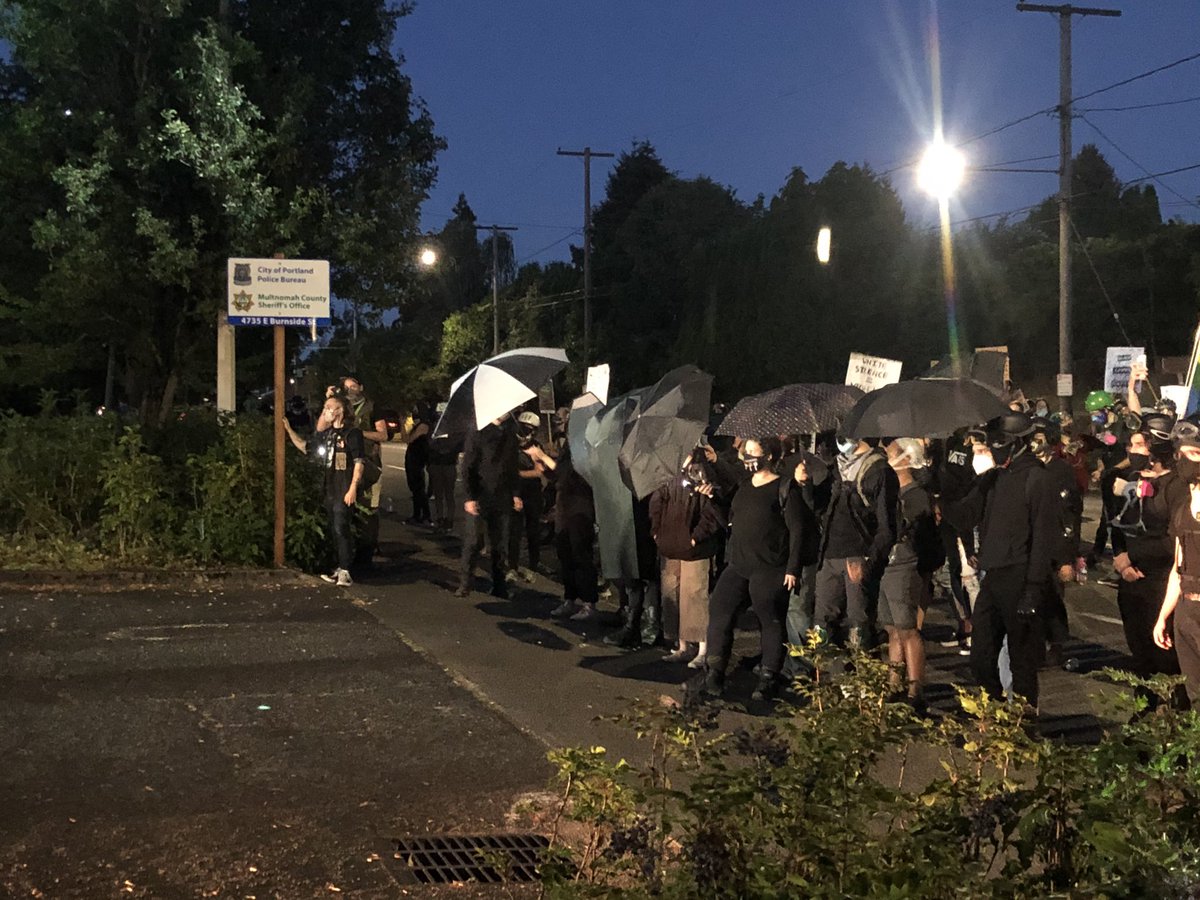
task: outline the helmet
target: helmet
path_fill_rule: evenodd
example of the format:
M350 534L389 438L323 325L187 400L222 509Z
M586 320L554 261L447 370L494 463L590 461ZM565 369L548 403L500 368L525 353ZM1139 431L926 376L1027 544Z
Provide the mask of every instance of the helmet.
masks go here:
M1175 424L1175 418L1169 414L1151 411L1142 417L1138 430L1154 443L1170 442Z
M540 425L540 418L538 414L530 411L526 411L521 413L518 417L518 422L535 428Z
M1176 449L1187 447L1200 447L1200 415L1194 414L1178 421L1174 424L1171 434L1171 439Z
M1031 421L1035 432L1039 432L1044 434L1049 442L1056 443L1061 439L1062 433L1062 429L1060 423L1051 418L1036 416Z
M1096 390L1089 393L1085 401L1085 407L1089 413L1112 407L1116 404L1116 399L1111 392L1104 390Z
M988 442L992 447L1002 447L1007 446L1033 434L1035 428L1033 419L1025 412L1009 412L992 420L987 424Z

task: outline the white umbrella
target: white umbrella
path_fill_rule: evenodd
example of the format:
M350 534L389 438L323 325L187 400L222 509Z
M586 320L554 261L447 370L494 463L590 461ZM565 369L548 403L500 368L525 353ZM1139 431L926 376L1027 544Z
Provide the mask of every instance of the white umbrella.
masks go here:
M537 396L537 390L567 365L568 359L564 350L556 348L529 347L508 351L491 358L470 370L454 382L448 403L434 430L434 437L479 430Z

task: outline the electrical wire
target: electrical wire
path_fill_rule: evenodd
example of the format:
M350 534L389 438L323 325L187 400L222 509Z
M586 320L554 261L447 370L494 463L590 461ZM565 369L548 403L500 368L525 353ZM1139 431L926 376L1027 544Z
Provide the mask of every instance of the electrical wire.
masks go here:
M1181 105L1200 101L1200 95L1174 100L1124 106L1106 107L1091 107L1079 108L1079 112L1087 113L1094 112L1119 112L1140 110Z
M1093 130L1127 160L1142 172L1148 178L1153 180L1160 186L1181 200L1200 210L1200 204L1185 196L1175 189L1161 180L1160 176L1152 175L1147 168L1133 158L1123 149L1118 145L1103 131L1084 115L1079 115L1078 118Z
M1138 74L1112 84L1089 92L1085 94L1076 96L1071 99L1072 105L1080 101L1154 75L1189 62L1200 59L1200 52L1199 52Z
M518 266L529 261L569 239L582 233L582 229L577 227L570 232L562 237L532 253L525 256L515 262Z

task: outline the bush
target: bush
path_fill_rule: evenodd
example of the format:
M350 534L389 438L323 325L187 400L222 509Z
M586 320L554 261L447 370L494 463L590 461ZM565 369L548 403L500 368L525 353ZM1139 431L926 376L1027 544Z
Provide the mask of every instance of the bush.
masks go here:
M906 704L889 701L886 665L860 654L851 675L801 686L801 703L756 726L718 735L710 708L643 703L621 719L649 742L650 758L643 767L609 760L602 747L552 752L564 814L585 826L584 837L569 849L560 843L544 870L550 896L623 896L765 898L1129 897L1184 898L1200 896L1200 718L1163 705L1148 715L1145 700L1122 694L1121 703L1135 718L1088 748L1031 739L1021 709L961 690L962 715L933 723L914 717ZM924 784L904 786L905 764L918 754L935 758L937 773ZM1108 675L1166 699L1180 679L1160 676L1148 683L1111 671Z
M47 395L41 416L25 417L0 412L0 476L7 489L0 493L0 530L7 536L0 551L0 565L23 567L47 565L76 568L112 563L261 565L270 562L274 522L272 422L267 418L252 415L223 419L210 410L191 411L160 429L147 431L79 410L70 416L55 413L56 400ZM288 448L286 553L289 563L311 570L324 563L327 551L319 472Z

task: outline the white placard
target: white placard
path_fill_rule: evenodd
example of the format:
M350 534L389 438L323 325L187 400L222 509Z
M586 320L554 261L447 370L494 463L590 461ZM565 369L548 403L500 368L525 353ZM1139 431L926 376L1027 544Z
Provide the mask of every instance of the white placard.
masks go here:
M1056 382L1057 388L1056 395L1059 397L1072 397L1074 393L1073 379L1073 375L1068 373L1064 374L1061 373L1056 375Z
M610 380L610 364L603 364L588 368L584 393L590 393L596 397L601 404L607 404Z
M858 387L866 393L889 384L900 382L902 362L883 358L869 356L853 351L850 355L845 381L846 385Z
M1175 403L1177 413L1181 416L1186 415L1189 408L1191 397L1191 390L1185 385L1165 385L1160 388L1160 395L1165 400L1170 400Z
M318 325L328 325L330 321L330 291L329 262L325 260L306 260L229 258L227 271L228 293L228 320L231 325L308 325L314 319Z
M1130 375L1131 365L1139 356L1144 355L1144 347L1108 347L1106 355L1104 389L1119 397L1124 397L1127 391Z

